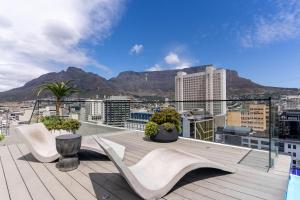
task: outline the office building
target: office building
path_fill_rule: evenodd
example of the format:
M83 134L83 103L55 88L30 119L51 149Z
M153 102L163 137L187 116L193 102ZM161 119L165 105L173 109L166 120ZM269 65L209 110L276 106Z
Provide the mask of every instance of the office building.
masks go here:
M205 101L203 102L183 102L177 103L176 108L180 113L194 109L203 109L209 113L213 115L226 114L226 102L224 101L213 102L209 100L226 100L226 69L217 69L212 66L207 66L203 72L188 74L184 72L178 72L175 78L175 101Z
M242 125L242 112L238 111L228 111L227 114L227 125L230 126L236 126L241 127Z
M279 138L281 139L285 139L300 140L300 110L285 110L280 114L279 119Z
M85 111L86 121L98 121L102 120L102 116L103 102L102 100L86 100L85 105Z
M246 127L231 126L227 126L223 128L218 128L218 129L215 135L215 141L219 143L221 143L239 146L247 147L255 149L266 150L270 149L269 148L269 138L267 137L262 137L254 132L253 132L252 128Z
M130 113L130 117L125 123L125 128L129 129L130 130L139 130L144 131L145 129L146 123L149 122L150 119L153 114L154 113L144 112L132 112Z
M130 118L130 99L126 96L112 96L102 101L104 102L102 111L103 115L103 123L105 124L123 127L125 126L125 122Z
M183 113L181 117L182 119L182 134L181 134L183 137L192 138L208 141L214 141L214 117L202 111L193 110L193 111Z
M242 112L241 119L241 126L244 127L248 127L252 128L255 132L259 132L262 133L267 131L268 130L269 116L269 107L265 104L250 104L247 110L248 111Z
M300 95L288 95L290 96L286 96L282 99L284 102L284 109L287 110L293 110L300 109Z
M249 128L253 129L253 131L260 133L265 133L268 131L269 117L269 107L265 104L248 104L244 110L242 111L228 111L227 114L227 126L250 127Z
M291 156L292 161L291 166L292 168L296 168L300 169L300 141L292 140L286 140L282 139L284 140L279 140L279 151L282 152L283 152Z

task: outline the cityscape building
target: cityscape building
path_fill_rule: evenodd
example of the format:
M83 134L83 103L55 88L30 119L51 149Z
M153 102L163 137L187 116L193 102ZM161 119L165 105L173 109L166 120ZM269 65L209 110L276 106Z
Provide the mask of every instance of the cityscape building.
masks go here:
M226 69L217 69L212 66L207 66L203 72L188 74L184 72L178 72L175 78L175 101L203 101L201 102L179 102L176 104L176 108L180 113L194 109L203 109L209 113L213 115L226 115L226 101L211 101L214 100L226 100Z

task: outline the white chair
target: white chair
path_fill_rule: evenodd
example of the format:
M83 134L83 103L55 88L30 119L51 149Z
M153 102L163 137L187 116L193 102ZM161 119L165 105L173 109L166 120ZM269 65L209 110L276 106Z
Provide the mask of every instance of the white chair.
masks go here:
M166 195L183 176L189 172L199 168L214 168L233 173L233 170L221 164L219 164L193 154L188 153L172 149L168 149L164 148L156 149L150 152L136 164L128 168L110 145L100 138L95 137L96 140L106 153L106 154L118 169L121 174L126 180L130 186L138 195L144 199L158 199Z
M41 123L37 123L35 124L20 126L16 128L16 132L22 139L32 154L38 161L43 162L52 162L59 158L59 155L56 149L56 145L55 136L51 134L51 132ZM81 149L93 151L101 154L106 155L102 148L98 144L95 140L93 136L83 136L82 139ZM106 142L112 146L117 153L120 158L124 158L125 151L125 147L121 145L105 139L102 139Z

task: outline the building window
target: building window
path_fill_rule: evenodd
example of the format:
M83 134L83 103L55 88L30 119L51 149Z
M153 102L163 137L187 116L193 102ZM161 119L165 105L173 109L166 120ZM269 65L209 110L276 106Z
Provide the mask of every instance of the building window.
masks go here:
M261 141L261 144L264 145L269 145L269 142L265 141Z
M292 161L293 165L296 165L296 160L294 160Z
M296 145L293 145L293 149L296 149Z
M244 144L245 143L248 143L250 141L247 139L243 139Z
M252 140L251 138L250 142L253 144L258 144L258 140Z
M296 153L294 151L293 153L293 157L296 157Z
M288 148L290 149L291 148L291 144L288 144Z

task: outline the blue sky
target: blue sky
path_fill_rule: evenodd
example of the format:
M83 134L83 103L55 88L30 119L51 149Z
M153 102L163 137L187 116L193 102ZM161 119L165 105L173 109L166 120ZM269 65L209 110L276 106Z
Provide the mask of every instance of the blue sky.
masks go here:
M129 70L136 71L174 69L207 64L237 70L242 76L262 84L275 86L300 88L300 22L300 0L225 0L137 0L45 0L5 0L0 2L0 91L6 90L20 86L30 80L48 72L64 70L69 66L76 66L108 78L115 76L120 72Z
M112 73L105 74L106 77L113 76L124 70L143 71L157 65L164 69L175 67L166 63L164 59L170 52L174 52L181 59L185 60L192 66L210 63L219 66L237 70L241 75L263 84L278 86L295 87L300 87L300 76L298 72L300 68L300 50L299 23L297 33L280 37L266 32L263 37L272 37L269 39L253 38L253 42L247 45L242 42L249 35L254 38L259 28L265 28L266 24L259 24L260 19L269 20L264 23L269 23L270 29L277 25L276 16L285 11L285 6L280 6L278 2L255 0L257 1L245 1L233 0L229 1L209 0L191 0L187 1L179 0L168 1L152 0L150 1L133 1L127 2L125 10L120 20L112 32L111 36L105 40L99 46L92 47L94 52L93 56L110 68ZM134 44L143 45L141 52L137 54L130 54L129 51ZM287 10L296 5L285 5ZM284 30L273 30L283 32Z

